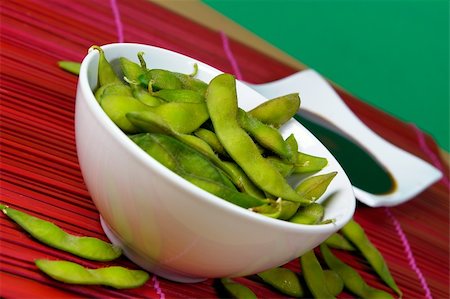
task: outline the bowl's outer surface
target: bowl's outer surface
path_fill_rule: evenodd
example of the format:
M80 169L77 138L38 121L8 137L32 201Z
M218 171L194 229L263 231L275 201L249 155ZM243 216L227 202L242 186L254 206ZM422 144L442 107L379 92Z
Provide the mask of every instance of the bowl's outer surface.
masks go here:
M169 279L188 282L206 278L244 276L286 263L318 245L331 234L341 228L353 215L355 207L355 199L350 182L337 161L315 137L293 119L281 128L284 136L294 133L299 143L299 151L326 157L330 163L321 173L339 171L322 199L326 199L326 218L335 218L336 222L332 224L308 226L294 224L262 216L229 203L202 190L173 173L141 150L111 121L98 104L92 92L97 83L98 52L92 50L83 60L78 84L75 121L78 158L85 182L93 200L101 215L104 229L109 238L123 248L127 256L145 269ZM125 57L138 62L136 54L144 50L148 67L165 69L186 73L192 73L194 62L199 66L198 78L207 82L222 72L193 59L161 48L136 44L111 44L103 47L107 58L114 65L119 57ZM239 106L244 109L249 109L267 100L242 83L237 82Z

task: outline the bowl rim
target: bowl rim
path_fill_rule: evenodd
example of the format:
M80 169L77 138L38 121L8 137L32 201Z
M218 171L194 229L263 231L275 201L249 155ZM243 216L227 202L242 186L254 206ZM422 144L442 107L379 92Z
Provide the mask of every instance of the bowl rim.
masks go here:
M151 168L171 183L191 194L208 204L216 206L240 217L244 217L256 223L278 228L286 231L307 233L325 233L337 231L353 217L356 207L356 200L349 179L338 163L337 164L340 169L340 175L344 177L345 184L353 196L349 199L341 218L332 223L311 225L293 223L283 220L271 218L245 209L227 201L200 188L189 182L166 167L149 155L127 137L120 129L105 113L95 98L94 93L90 86L88 76L88 69L91 64L93 59L98 59L99 53L91 47L88 51L88 54L83 58L80 69L77 87L77 101L83 100L101 127L107 131L118 143L136 159L146 167ZM136 43L113 43L100 46L108 57L108 50L124 47L135 47L144 52L148 49L162 52L169 55L176 55L193 63L197 63L200 69L202 68L218 74L224 72L199 60L177 52L156 46ZM305 129L315 140L315 142L321 143L312 133ZM246 84L236 79L237 84ZM336 160L329 151L325 148L331 157ZM260 94L249 87L254 93ZM82 94L81 98L78 93Z

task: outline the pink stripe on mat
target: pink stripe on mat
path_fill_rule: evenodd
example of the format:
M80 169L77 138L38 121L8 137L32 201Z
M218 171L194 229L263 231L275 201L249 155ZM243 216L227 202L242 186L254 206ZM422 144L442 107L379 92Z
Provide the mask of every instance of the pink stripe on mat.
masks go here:
M396 232L400 239L401 239L404 251L405 252L410 266L414 271L418 277L418 278L425 293L425 299L432 299L432 295L424 276L419 268L416 263L414 256L407 238L401 227L400 222L396 218L388 207L386 207L385 212L391 220L393 222Z
M116 28L118 41L119 43L123 43L124 41L123 29L123 25L121 21L120 12L116 0L110 0L111 7L113 12L115 24L116 24Z
M220 33L222 41L223 48L226 55L233 69L233 71L235 75L238 80L242 80L243 79L237 62L230 48L229 44L229 40L227 36L224 32L221 31Z
M419 145L421 149L431 160L434 166L440 170L443 174L441 181L448 188L450 188L450 183L449 179L445 174L444 169L441 163L439 158L437 156L428 146L426 142L424 133L414 124L410 124L411 126L414 130L418 139Z
M159 280L158 280L156 275L153 275L152 280L153 284L153 288L154 288L156 292L159 296L160 299L165 299L165 295L160 287Z

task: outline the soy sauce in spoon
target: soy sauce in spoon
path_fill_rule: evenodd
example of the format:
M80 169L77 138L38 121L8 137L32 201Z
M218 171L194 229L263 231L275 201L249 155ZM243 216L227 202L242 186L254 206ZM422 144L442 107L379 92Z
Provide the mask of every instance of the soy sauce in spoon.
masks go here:
M328 123L324 119L305 112L301 112L294 117L298 121L322 142L342 166L349 178L353 186L357 187L370 193L379 195L393 192L396 186L395 181L391 174L376 160L363 149L363 147L357 144L336 131L331 129L332 125L328 126L322 125L318 123Z

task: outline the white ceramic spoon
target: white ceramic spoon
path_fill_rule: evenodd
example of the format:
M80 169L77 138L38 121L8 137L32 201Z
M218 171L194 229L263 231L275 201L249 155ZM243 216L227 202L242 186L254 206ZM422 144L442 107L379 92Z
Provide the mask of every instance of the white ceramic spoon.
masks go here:
M361 146L391 174L397 186L392 192L385 194L373 194L354 186L354 191L358 200L372 207L387 206L394 206L409 200L442 177L442 173L428 163L388 142L375 133L364 124L349 108L342 100L327 81L314 70L305 70L279 80L263 84L247 84L267 98L272 98L297 91L301 98L301 111L307 111L325 120L343 132Z

